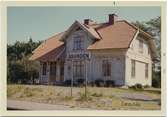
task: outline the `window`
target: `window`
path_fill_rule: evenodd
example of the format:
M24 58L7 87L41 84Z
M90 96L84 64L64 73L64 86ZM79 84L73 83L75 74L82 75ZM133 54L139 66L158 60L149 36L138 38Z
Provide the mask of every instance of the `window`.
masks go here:
M73 64L73 77L76 78L83 78L84 76L84 62L82 61L74 61Z
M145 66L145 78L148 78L148 63L146 63Z
M50 75L54 75L55 77L56 73L56 62L51 62L50 65Z
M131 60L131 77L135 77L135 60Z
M107 77L105 76L111 76L111 63L107 60L103 60L102 66L102 70L103 76Z
M142 53L143 53L143 40L139 40L139 52Z
M47 63L45 61L43 64L42 71L42 75L46 75Z
M73 49L76 50L82 50L83 48L83 38L82 40L81 36L74 36L74 45Z

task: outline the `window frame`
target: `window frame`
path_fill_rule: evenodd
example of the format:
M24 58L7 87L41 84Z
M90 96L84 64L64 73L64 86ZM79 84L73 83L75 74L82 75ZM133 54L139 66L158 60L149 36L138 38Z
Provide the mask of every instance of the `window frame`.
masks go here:
M139 39L139 52L142 53L143 53L144 45L144 41L141 39Z
M108 60L106 59L102 61L102 71L103 77L110 77L111 75L111 62Z
M76 78L84 78L84 61L73 61L73 77Z
M134 78L135 78L136 74L136 61L132 59L131 62L131 77Z
M145 78L148 79L149 73L148 74L149 70L149 64L147 63L145 63Z
M84 39L83 41L82 35L77 35L73 36L73 50L83 50L84 46Z

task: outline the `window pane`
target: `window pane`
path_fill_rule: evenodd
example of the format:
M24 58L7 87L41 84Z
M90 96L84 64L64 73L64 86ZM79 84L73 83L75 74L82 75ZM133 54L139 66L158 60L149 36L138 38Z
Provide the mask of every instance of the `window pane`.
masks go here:
M103 60L102 65L102 72L103 76L111 76L111 63L107 60Z
M135 60L131 60L131 76L134 77L135 77Z

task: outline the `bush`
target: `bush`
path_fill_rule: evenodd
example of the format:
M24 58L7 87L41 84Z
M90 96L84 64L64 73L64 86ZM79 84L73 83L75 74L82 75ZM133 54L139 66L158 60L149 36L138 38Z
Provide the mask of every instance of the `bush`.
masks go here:
M71 86L71 80L65 80L64 85L67 86Z
M97 92L94 93L90 96L98 97L102 97L104 95L101 93L95 93Z
M115 82L112 80L106 80L105 85L107 87L111 87L115 86Z
M104 84L104 80L100 79L96 79L98 80L95 80L95 83L97 87L103 87L105 83Z
M156 88L160 88L161 86L161 71L156 71L158 72L153 71L152 78L153 76L152 81L152 86Z
M134 85L129 87L130 88L134 89L135 90L143 90L143 86L140 84L138 83Z
M84 86L85 82L85 80L83 79L77 79L77 85L80 86Z

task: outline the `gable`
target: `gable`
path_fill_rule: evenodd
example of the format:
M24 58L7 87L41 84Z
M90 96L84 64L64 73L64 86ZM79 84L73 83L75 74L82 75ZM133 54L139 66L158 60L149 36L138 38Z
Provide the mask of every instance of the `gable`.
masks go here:
M62 38L59 40L64 41L68 38L69 34L79 28L79 27L85 32L93 39L100 39L100 38L99 34L94 30L96 29L93 29L93 28L80 23L81 22L75 21L66 32L62 37Z

